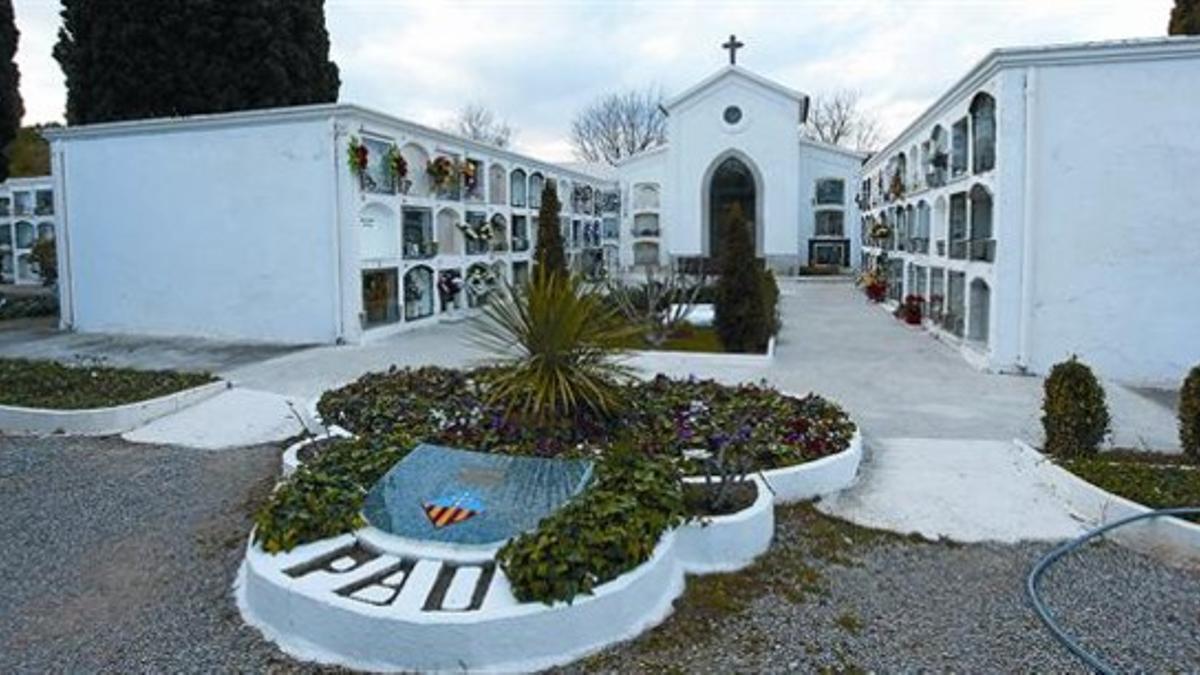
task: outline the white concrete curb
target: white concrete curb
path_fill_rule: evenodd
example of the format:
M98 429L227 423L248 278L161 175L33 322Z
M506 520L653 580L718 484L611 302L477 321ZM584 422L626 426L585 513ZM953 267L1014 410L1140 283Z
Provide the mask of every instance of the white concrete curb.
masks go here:
M838 492L851 486L856 479L863 452L861 431L857 428L847 448L833 455L791 466L763 471L759 474L773 491L775 503L784 504L807 500Z
M281 466L282 478L290 477L300 467L302 463L298 455L299 451L311 444L332 438L354 438L349 432L335 425L328 428L328 433L310 437L294 443L287 447L282 456Z
M1019 465L1028 469L1065 503L1073 514L1096 526L1154 510L1145 506L1101 489L1058 465L1023 441L1014 439ZM1132 549L1180 564L1192 566L1200 565L1200 525L1176 518L1164 517L1137 522L1117 529L1105 536Z
M728 572L744 568L770 547L774 530L774 511L772 495L759 477L751 477L756 486L758 493L753 504L739 512L726 515L701 518L687 523L677 531L677 554L687 572L696 573ZM703 479L688 478L688 482L703 484Z
M669 532L662 538L649 561L596 589L594 595L577 597L572 604L517 603L503 582L493 584L490 594L503 593L508 597L488 604L474 612L424 612L419 609L369 605L331 592L338 581L323 578L307 584L283 574L290 561L303 560L353 541L353 534L325 540L273 557L251 544L234 589L243 618L296 658L372 671L447 671L528 672L570 662L614 643L632 638L670 615L673 601L684 589L684 571L675 552L676 532Z
M233 386L230 382L217 381L152 399L113 407L76 410L47 409L0 405L0 432L15 434L34 434L41 435L58 433L89 436L117 434L133 430L153 420L189 407L211 398Z
M692 362L710 366L715 365L743 366L766 365L772 364L776 348L776 339L773 335L768 342L767 352L763 354L698 352L670 350L627 350L626 359L660 359L665 358L676 359L683 363Z

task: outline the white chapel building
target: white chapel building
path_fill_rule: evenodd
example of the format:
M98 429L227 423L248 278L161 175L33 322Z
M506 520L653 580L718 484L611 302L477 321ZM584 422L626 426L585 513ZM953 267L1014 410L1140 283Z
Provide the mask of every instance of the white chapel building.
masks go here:
M805 139L808 96L732 63L665 102L669 143L603 169L554 163L474 141L349 103L68 127L50 132L63 328L81 331L192 336L298 344L359 342L470 314L500 277L518 281L529 274L542 188L552 180L561 202L560 220L569 255L579 271L612 273L714 257L721 212L736 201L753 225L758 258L784 276L816 265L889 270L891 304L918 295L927 309L924 327L982 369L1040 373L1075 352L1109 376L1136 383L1173 384L1200 356L1200 98L1200 38L1161 39L995 50L969 71L895 139L871 156Z

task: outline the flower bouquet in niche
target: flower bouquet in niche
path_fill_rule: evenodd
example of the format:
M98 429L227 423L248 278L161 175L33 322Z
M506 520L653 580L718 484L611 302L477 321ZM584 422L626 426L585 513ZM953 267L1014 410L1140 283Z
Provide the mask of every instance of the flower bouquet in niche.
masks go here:
M440 156L430 160L427 166L427 172L434 187L440 191L449 191L457 187L460 176L460 168L454 160L445 156Z
M463 288L463 281L458 271L448 270L440 272L438 279L437 287L444 311L454 305Z
M476 163L468 160L461 165L461 174L463 186L470 192L474 192L479 184L478 171L478 167Z
M407 179L408 171L408 166L406 161L396 146L392 145L388 150L385 160L385 167L389 178L401 193L407 194L412 182Z
M356 137L351 137L348 147L347 158L349 167L353 175L361 180L365 174L368 166L369 156L369 149Z

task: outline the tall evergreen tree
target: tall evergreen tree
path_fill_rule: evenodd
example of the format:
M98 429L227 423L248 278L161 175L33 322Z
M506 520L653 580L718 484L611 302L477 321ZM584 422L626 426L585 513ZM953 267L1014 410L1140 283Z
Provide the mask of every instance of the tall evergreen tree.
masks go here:
M67 119L73 124L153 117L185 115L336 101L340 84L336 65L328 60L329 40L324 21L324 0L125 0L110 2L91 0L63 0L63 26L53 53L64 71L68 92Z
M774 325L774 318L769 315L764 294L767 283L754 252L754 237L740 205L735 202L727 208L721 230L720 251L718 257L719 276L716 289L714 326L726 350L733 352L764 351L767 345Z
M568 273L559 215L561 207L557 194L557 189L554 181L546 180L543 188L541 202L534 259L534 274L541 275L556 273L564 278Z
M1171 12L1168 30L1168 35L1200 35L1200 0L1175 0L1175 5Z
M14 60L17 49L19 33L16 27L13 6L11 0L0 0L0 181L6 180L9 175L10 146L17 137L24 112L23 103L19 91L19 70Z

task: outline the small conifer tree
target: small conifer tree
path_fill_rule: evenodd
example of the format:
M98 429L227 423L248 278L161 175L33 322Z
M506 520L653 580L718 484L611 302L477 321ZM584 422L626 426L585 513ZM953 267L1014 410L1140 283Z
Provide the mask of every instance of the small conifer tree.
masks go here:
M734 203L725 211L718 257L719 278L717 284L715 308L715 328L726 350L732 352L749 352L764 351L770 338L773 319L768 313L765 299L763 273L755 256L753 235L739 204Z
M561 206L557 194L557 189L554 181L548 179L543 187L537 232L537 238L534 257L534 275L543 276L554 274L562 278L566 277L568 273L559 216Z

